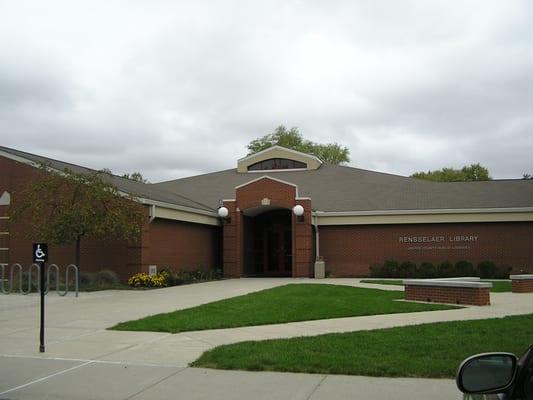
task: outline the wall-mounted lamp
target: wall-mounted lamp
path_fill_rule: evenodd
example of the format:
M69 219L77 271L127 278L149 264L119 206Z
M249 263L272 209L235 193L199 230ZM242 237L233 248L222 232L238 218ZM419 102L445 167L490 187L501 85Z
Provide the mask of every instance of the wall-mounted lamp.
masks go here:
M297 221L300 222L304 222L304 210L303 206L299 205L295 205L292 210L293 210L294 215L297 217Z
M229 217L229 210L225 207L223 206L218 209L218 214L221 219L227 223L230 223L231 221L231 217Z

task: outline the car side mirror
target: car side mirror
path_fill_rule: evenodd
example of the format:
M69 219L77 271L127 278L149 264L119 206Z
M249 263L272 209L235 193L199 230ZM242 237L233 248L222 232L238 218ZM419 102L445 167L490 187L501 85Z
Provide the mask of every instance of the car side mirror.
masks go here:
M463 361L458 370L456 380L457 386L463 393L476 394L483 394L500 393L504 392L511 387L515 380L517 368L517 358L514 354L508 353L486 353L472 356Z

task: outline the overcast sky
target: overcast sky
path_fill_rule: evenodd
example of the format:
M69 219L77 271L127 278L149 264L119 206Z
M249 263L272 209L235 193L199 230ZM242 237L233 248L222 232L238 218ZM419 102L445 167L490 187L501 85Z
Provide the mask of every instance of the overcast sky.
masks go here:
M106 167L117 173L140 171L153 182L234 167L238 158L246 155L246 143L273 130L279 125L296 126L306 138L319 142L337 142L350 148L351 166L405 175L416 171L481 162L495 178L520 178L524 172L533 173L533 1L487 1L375 1L156 1L48 1L0 0L0 144L97 169Z

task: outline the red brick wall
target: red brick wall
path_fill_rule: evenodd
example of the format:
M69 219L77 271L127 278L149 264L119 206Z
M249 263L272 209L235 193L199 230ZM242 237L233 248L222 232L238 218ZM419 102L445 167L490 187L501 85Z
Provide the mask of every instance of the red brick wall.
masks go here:
M291 209L297 204L301 204L305 210L303 222L299 222L291 212L293 240L293 277L307 277L312 275L313 235L311 221L311 201L306 199L296 200L297 191L295 186L271 179L265 178L236 189L236 201L224 201L224 206L228 208L231 221L224 224L223 237L224 275L230 277L240 277L244 275L243 264L243 228L242 211L261 206L261 200L265 198L270 199L270 205L284 208Z
M433 286L409 285L405 285L405 299L408 300L429 302L454 304L475 305L481 306L490 305L490 288L475 288L455 287Z
M1 249L10 248L10 235L8 234L9 230L9 220L4 218L8 216L8 206L0 206L0 263L9 263L9 252ZM0 197L3 193L0 186Z
M515 293L526 293L533 292L533 279L529 279L531 280L512 280L512 292Z
M447 260L452 262L467 260L475 264L487 260L493 261L499 266L510 266L516 274L522 271L533 272L533 253L530 248L533 241L533 222L506 222L502 223L433 224L378 225L326 226L319 226L320 244L320 254L326 260L326 269L336 276L353 276L360 277L369 275L369 265L389 260L438 263ZM405 236L432 236L441 235L445 237L445 241L440 243L427 243L417 244L400 242L399 238ZM447 237L456 235L478 236L476 242L449 242Z
M112 238L102 240L83 238L81 242L81 271L88 272L110 269L116 272L123 281L136 272L147 271L148 265L169 266L177 270L189 270L198 269L201 265L205 268L220 268L219 228L212 226L156 219L148 226L137 244L131 244ZM26 234L31 231L31 221L21 221L9 225L10 236L0 235L0 247L10 247L9 252L0 251L0 262L31 264L32 239L27 239ZM0 195L5 191L12 193L12 201L16 196L16 192L39 176L40 171L27 165L0 156ZM54 245L49 246L50 263L65 265L75 262L75 245L71 244L58 246ZM9 215L9 207L0 206L0 216ZM4 220L0 219L0 232L8 228Z
M143 236L142 247L142 269L148 273L148 265L157 265L159 269L163 267L168 267L175 271L188 271L213 269L223 267L220 263L220 227L186 222L160 219L155 219L149 226Z
M237 189L236 190L236 197L238 206L241 210L261 206L261 200L264 198L269 198L271 202L271 206L277 206L285 208L291 208L295 205L296 187L272 179L264 178Z
M105 269L114 270L123 281L133 273L139 271L141 266L141 253L139 245L130 245L124 241L113 238L108 238L101 240L90 238L82 238L81 244L80 271L87 272L93 272ZM25 266L31 264L32 259L31 255L32 243L40 238L28 238L28 233L31 233L31 221L25 220L14 221L10 221L8 238L0 239L5 243L9 243L9 252L0 251L0 255L7 263L20 263ZM31 166L0 156L0 195L4 191L11 193L12 202L16 200L17 191L21 190L39 177L43 173ZM49 262L64 266L75 262L75 244L67 245L49 245ZM9 207L0 206L0 215L9 215ZM0 220L0 232L6 227L5 221Z

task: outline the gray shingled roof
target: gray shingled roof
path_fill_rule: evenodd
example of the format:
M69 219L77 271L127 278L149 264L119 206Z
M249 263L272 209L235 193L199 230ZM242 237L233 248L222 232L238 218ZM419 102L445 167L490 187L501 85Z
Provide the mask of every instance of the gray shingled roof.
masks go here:
M299 196L312 198L312 209L322 211L374 211L397 210L454 209L500 208L533 207L533 180L502 180L467 182L455 182L439 183L349 167L324 164L319 169L306 171L253 173L238 173L236 169L227 170L154 184L154 186L200 201L214 208L218 207L220 199L231 199L235 197L235 187L264 175L270 176L298 185Z
M296 184L299 190L299 196L311 198L313 209L321 211L375 211L398 210L455 209L503 208L533 207L533 180L500 180L473 182L455 182L439 183L349 167L324 164L319 169L306 171L253 173L238 173L236 169L232 169L154 184L147 184L107 174L101 174L104 178L112 183L121 191L148 199L205 211L214 211L223 199L235 198L235 187L265 175ZM78 173L94 173L95 170L1 146L0 150L36 163L48 163L57 170L69 169Z
M168 203L179 206L206 211L216 211L205 204L188 198L178 193L168 191L158 185L140 182L105 173L101 173L102 178L116 186L118 190L140 197L156 201ZM98 172L97 171L77 165L68 163L37 155L1 146L0 150L15 156L37 163L44 163L48 164L53 168L60 171L68 169L76 173L87 174Z

